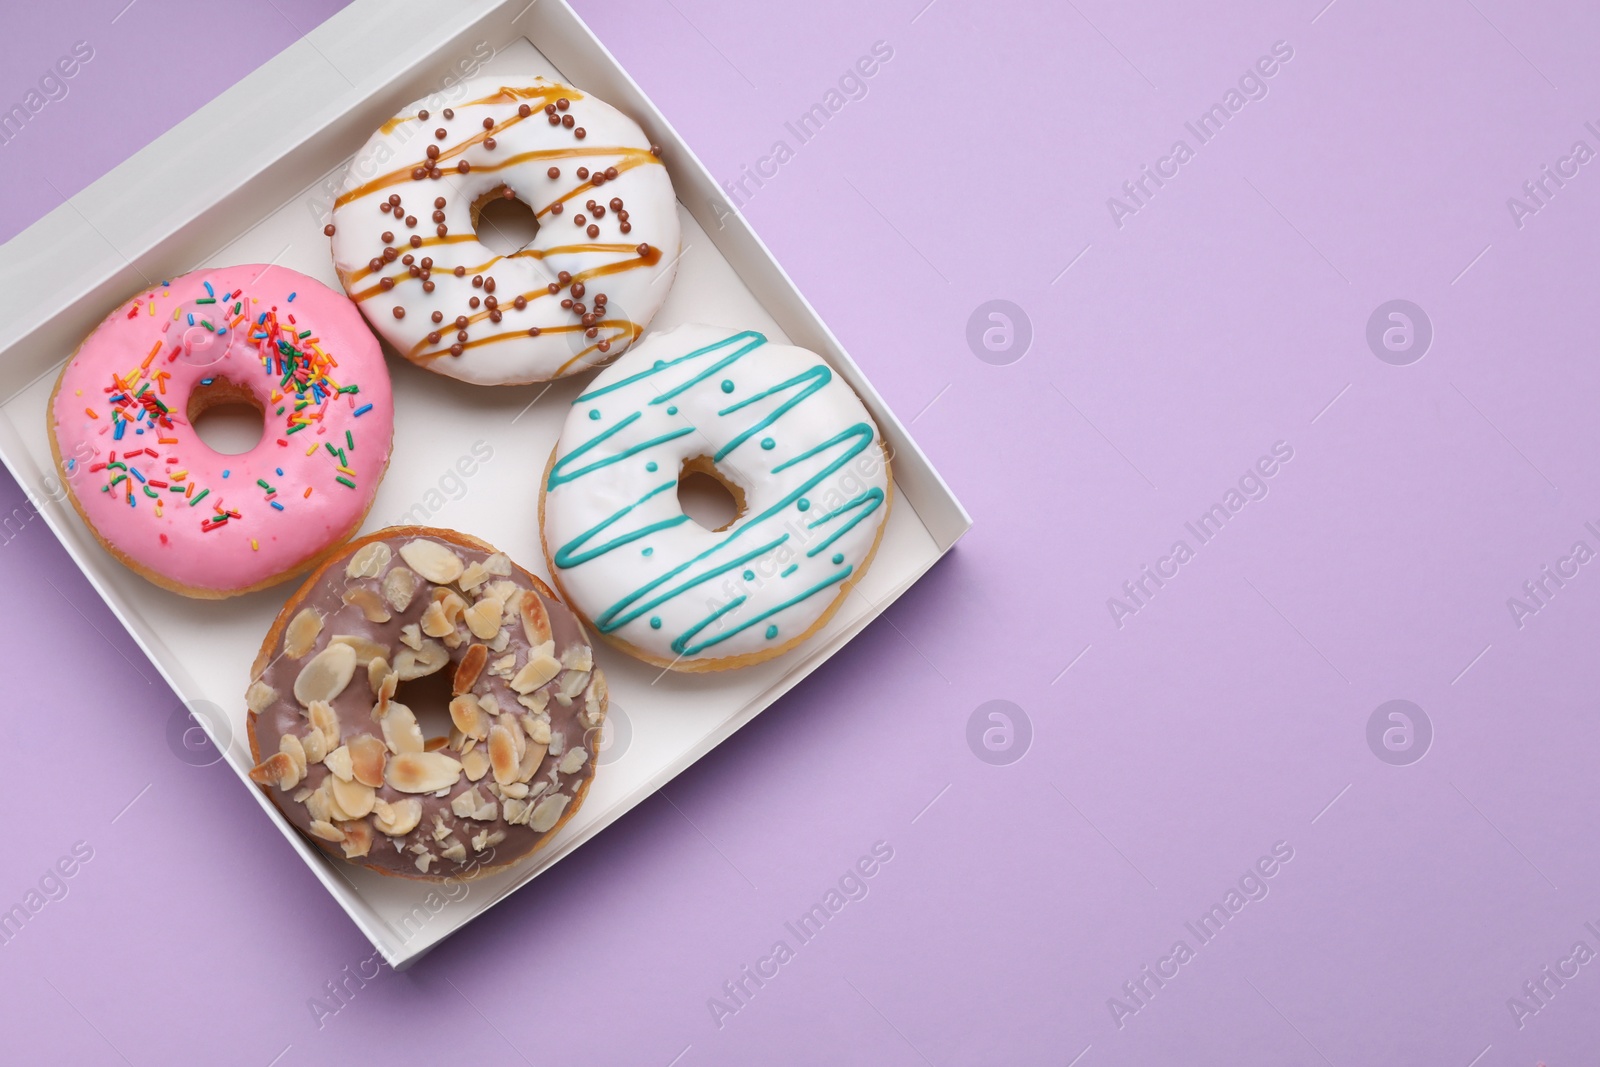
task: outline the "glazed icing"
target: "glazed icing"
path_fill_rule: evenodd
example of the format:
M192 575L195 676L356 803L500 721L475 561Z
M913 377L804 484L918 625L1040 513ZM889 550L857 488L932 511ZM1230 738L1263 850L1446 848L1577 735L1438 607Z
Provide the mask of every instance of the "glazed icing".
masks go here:
M380 128L357 155L331 218L332 251L342 282L377 331L407 358L441 374L480 384L527 383L576 374L613 358L639 336L666 298L679 249L680 229L672 183L644 132L631 118L589 94L539 78L481 77L462 83L467 102L430 114L420 100ZM508 256L495 255L475 235L473 204L508 190L534 211L540 226L530 245Z
M114 552L176 587L216 594L241 591L287 575L354 531L372 501L389 458L393 428L391 386L380 347L347 297L299 273L277 266L245 265L200 271L164 282L119 307L85 340L63 371L50 407L52 437L73 501L84 518ZM222 382L249 395L262 408L265 425L260 443L244 454L220 455L204 443L187 420L197 390Z
M605 684L580 621L533 578L487 546L472 545L448 531L393 527L347 546L293 598L260 653L247 698L252 749L262 761L252 773L291 822L332 854L396 874L432 878L468 877L480 870L504 866L532 852L581 801L581 791L592 778L606 705ZM399 757L428 749L429 722L444 722L449 729L424 756L444 769L437 788L421 791L400 776ZM449 709L407 706L406 683L435 676ZM312 665L341 655L350 671L331 675ZM373 759L364 783L357 778L363 745ZM509 755L505 774L492 763L499 744ZM522 673L536 659L549 668L530 678ZM429 558L417 555L419 541L433 546Z
M769 653L797 639L818 621L869 559L887 515L890 484L883 443L877 427L853 390L814 352L769 342L760 333L691 324L648 338L603 372L573 403L544 481L543 538L555 578L574 606L599 630L661 662L690 663ZM743 514L719 533L703 528L683 512L676 491L684 465L704 458L744 496Z

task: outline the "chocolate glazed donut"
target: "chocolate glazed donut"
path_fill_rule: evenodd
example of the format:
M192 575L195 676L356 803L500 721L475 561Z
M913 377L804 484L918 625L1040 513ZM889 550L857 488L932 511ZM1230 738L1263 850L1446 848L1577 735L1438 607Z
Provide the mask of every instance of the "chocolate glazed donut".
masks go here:
M392 527L351 543L316 571L286 604L261 646L247 694L249 735L256 766L250 774L291 822L327 852L385 874L428 880L469 878L512 865L548 842L581 805L594 774L599 736L607 706L606 686L580 622L540 580L482 541L451 531L421 527ZM417 713L395 698L399 685L430 677L444 689L451 725L447 736L426 737Z

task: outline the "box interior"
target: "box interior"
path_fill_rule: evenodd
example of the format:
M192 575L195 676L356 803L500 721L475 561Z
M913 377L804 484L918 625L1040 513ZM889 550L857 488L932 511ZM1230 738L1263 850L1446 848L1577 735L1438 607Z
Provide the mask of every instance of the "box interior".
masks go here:
M122 622L203 724L266 812L392 965L402 968L518 887L530 881L719 743L832 654L946 552L971 522L900 426L740 218L727 215L709 175L565 5L544 2L517 14L518 4L466 4L453 18L459 29L421 57L402 58L376 85L351 86L349 106L329 105L318 126L249 176L166 236L145 234L150 243L135 256L111 242L76 204L67 204L6 246L2 272L16 276L25 253L56 229L62 246L50 263L31 257L39 284L75 260L77 287L49 314L27 323L16 311L0 318L0 456L41 507L48 523ZM611 679L612 703L599 770L586 802L550 845L514 870L473 881L469 892L442 911L425 907L429 884L385 877L325 857L291 829L261 793L242 778L250 764L242 695L259 642L295 583L222 602L188 600L145 583L103 552L66 501L50 495L52 465L45 423L46 402L65 357L105 313L150 281L210 265L276 262L339 288L322 231L327 205L350 157L377 124L417 97L446 89L444 79L487 50L480 73L531 72L585 87L634 115L666 150L680 198L684 247L673 289L652 330L694 320L748 328L822 352L862 394L893 448L896 498L876 562L830 624L805 647L754 668L709 675L663 673L597 642L596 658ZM537 528L538 479L572 400L586 380L501 389L470 386L422 370L389 353L397 411L393 460L362 531L417 518L481 536L546 578ZM359 22L363 0L317 31L316 49L304 41L277 58L311 66L358 53L370 27ZM163 176L170 162L147 149L84 195L91 202L113 196L102 187L129 169L128 187ZM254 75L157 142L153 149L226 111ZM491 458L458 468L475 448Z

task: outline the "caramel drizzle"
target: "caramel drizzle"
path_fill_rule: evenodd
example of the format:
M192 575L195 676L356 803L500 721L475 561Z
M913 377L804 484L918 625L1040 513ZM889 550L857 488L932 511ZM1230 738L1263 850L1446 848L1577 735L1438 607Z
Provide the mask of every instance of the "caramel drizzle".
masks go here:
M473 169L488 173L534 161L586 157L616 157L614 165L619 173L644 165L663 165L650 150L618 146L572 146L564 148L531 150ZM524 119L519 113L448 148L431 160L419 161L375 178L335 198L337 208L403 182L416 180L412 173L417 165L442 169L443 164ZM584 95L564 85L527 88L502 86L498 93L464 103L462 107L536 100L540 102L526 118L544 114L543 107L559 98L582 99ZM618 243L588 242L554 247L547 250L524 249L507 257L495 256L482 265L465 268L478 274L509 258L528 256L539 259L555 253L618 252L633 250L638 246ZM571 280L575 283L660 262L661 250L651 247L648 252L576 273ZM558 376L598 348L599 343L629 335L630 343L642 334L642 326L625 319L607 319L594 325L618 330L608 337L600 337L559 367ZM476 233L424 237L416 249L477 241ZM462 342L463 350L527 335L524 331L504 330L495 334ZM535 213L537 219L548 215L556 204L562 205L595 186L585 181ZM413 361L430 361L450 354L449 348L424 353L426 338L406 354ZM369 264L349 272L339 271L348 291L361 280L375 273ZM540 333L568 333L591 328L578 323L540 328ZM382 132L389 133L416 116L398 116L383 123ZM527 304L551 295L548 286L522 294ZM352 294L355 301L363 301L383 290L381 283ZM490 317L487 309L469 315L468 327ZM391 277L397 285L411 277L409 269Z
M571 365L597 349L601 341L611 342L625 335L630 335L630 343L642 334L643 328L630 320L620 319L608 319L596 323L595 327L615 328L617 332L607 337L601 336L562 365L555 374L562 375ZM519 337L526 338L526 333L511 331L470 340L461 344L464 350ZM579 323L542 327L540 335L585 331L590 328ZM415 362L430 362L443 356L451 356L447 348L430 352L408 354L407 358Z
M636 341L643 331L643 327L628 320L606 320L596 324L598 326L608 326L619 325L624 328L609 338L597 338L594 343L585 348L559 367L556 373L557 377L565 375L570 367L584 359L589 354L597 351L601 339L611 343L624 334L629 334L629 343Z
M541 260L550 255L569 253L608 252L618 253L635 251L637 244L585 242L577 244L558 246L545 250L526 248L506 256L497 255L482 264L465 266L464 271L469 274L481 273L506 260L525 257ZM355 271L347 272L343 279L348 286L373 274L370 264ZM451 236L444 238L425 238L418 249L458 240L467 241L471 236ZM357 303L383 291L380 283L356 293L352 297ZM388 277L398 285L412 278L408 270L402 270ZM431 268L434 273L451 273L455 267L436 264Z
M533 87L528 88L501 86L499 92L490 96L466 102L461 107L489 104L514 103L524 100L543 98L542 103L554 102L550 95L550 87L543 88ZM570 100L584 99L584 94L568 86L555 85L556 97L565 96Z
M568 284L586 282L592 278L622 272L641 265L655 265L661 259L661 250L651 247L647 253L575 273ZM430 352L422 352L428 343L425 338L406 353L406 358L414 361L434 359L449 354L449 348ZM464 348L511 338L526 337L526 331L504 330L487 338L469 340L463 343ZM530 306L538 299L555 295L545 287L520 294ZM489 312L486 308L469 315L466 328L489 317ZM571 326L540 327L541 335L547 332L567 332Z
M433 160L414 162L394 171L379 176L337 197L334 204L336 208L403 181L413 181L412 170L419 164L426 167L440 167L470 147L524 120L524 116L514 115L492 128L480 131L442 152ZM509 93L522 94L518 99L540 99L540 107L531 110L527 118L543 114L542 106L562 97L582 99L582 95L566 86L551 86L540 89L520 89L502 87L500 93L480 101L473 101L463 105L493 102ZM495 166L480 169L499 169Z

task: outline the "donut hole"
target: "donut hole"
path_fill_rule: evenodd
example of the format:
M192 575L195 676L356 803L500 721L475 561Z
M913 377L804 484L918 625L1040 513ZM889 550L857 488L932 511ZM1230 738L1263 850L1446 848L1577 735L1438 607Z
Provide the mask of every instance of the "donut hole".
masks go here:
M187 407L187 419L200 439L214 452L224 455L237 455L249 452L259 444L265 433L264 409L251 390L222 378L217 378L198 386L191 394Z
M711 457L702 455L685 461L681 469L677 491L680 507L689 518L708 531L719 532L732 526L745 512L746 506L743 490L724 476L716 467Z
M537 217L531 207L513 195L506 186L502 185L477 198L472 205L472 219L478 241L496 255L507 256L520 251L530 245L539 229Z
M456 665L452 662L432 674L399 683L394 699L412 710L426 742L439 738L448 738L452 725L448 704L452 698L452 682Z

